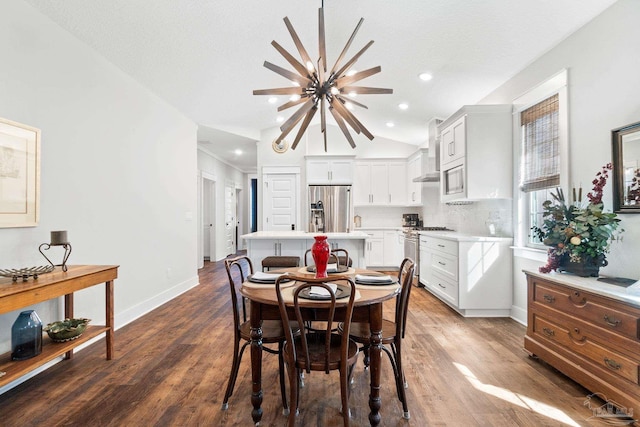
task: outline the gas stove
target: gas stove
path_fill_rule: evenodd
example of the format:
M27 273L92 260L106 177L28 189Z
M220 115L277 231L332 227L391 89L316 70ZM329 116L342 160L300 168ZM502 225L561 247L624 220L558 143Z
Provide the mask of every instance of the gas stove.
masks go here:
M418 235L419 231L455 231L443 226L421 226L419 227L403 227L403 234L409 237L409 236L413 237Z

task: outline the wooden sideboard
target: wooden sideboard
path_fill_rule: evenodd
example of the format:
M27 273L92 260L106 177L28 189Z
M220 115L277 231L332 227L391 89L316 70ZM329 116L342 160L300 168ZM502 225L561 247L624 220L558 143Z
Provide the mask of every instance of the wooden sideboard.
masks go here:
M0 278L0 314L5 313L59 297L64 295L64 304L65 318L73 318L74 312L74 292L103 283L105 284L105 325L90 325L80 337L71 341L60 343L53 342L44 334L42 353L30 359L19 361L11 361L11 351L0 356L0 372L4 373L0 378L0 387L13 381L44 364L64 354L68 360L72 357L74 348L101 334L106 332L106 359L111 360L113 356L114 332L114 281L117 277L117 266L79 265L69 266L67 272L57 269L50 273L42 274L36 279L14 282L9 278Z
M640 387L639 383L640 353L639 325L640 321L640 293L628 292L625 287L603 284L594 278L581 278L564 274L539 274L525 271L528 284L528 325L523 347L531 354L546 362L599 396L631 415L640 413Z

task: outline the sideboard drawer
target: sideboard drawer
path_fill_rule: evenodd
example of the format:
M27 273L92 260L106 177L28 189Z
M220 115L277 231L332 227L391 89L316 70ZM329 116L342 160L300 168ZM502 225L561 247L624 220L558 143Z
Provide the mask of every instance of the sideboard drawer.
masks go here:
M437 238L436 237L426 236L426 247L435 251L444 252L444 253L457 256L459 250L457 241L450 240Z
M638 325L640 317L621 310L615 307L615 302L605 300L601 297L580 290L563 287L557 287L548 283L540 283L536 281L534 285L534 301L542 305L553 308L558 311L576 316L610 331L633 339L638 340Z
M550 320L540 316L535 316L534 327L534 333L544 338L555 342L560 345L581 356L592 361L603 368L635 384L639 383L638 378L639 364L633 360L607 347L606 344L599 343L593 336L579 333L579 328L572 329L566 325L560 325Z

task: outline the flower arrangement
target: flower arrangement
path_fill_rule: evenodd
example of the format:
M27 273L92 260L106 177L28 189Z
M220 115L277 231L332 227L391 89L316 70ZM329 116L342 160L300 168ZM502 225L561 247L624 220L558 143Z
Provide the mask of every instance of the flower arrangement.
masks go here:
M533 232L545 245L549 246L547 264L539 269L543 274L561 268L563 263L567 262L592 264L596 266L596 276L598 267L606 265L605 253L609 252L611 242L624 230L619 229L620 221L615 213L603 213L602 194L613 165L608 162L596 176L592 182L594 186L591 192L587 195L588 203L584 206L581 201L581 188L580 196L576 198L575 188L573 192L573 203L567 203L562 189L558 188L555 193L551 193L554 201L547 200L543 204L543 223L541 227L532 227Z

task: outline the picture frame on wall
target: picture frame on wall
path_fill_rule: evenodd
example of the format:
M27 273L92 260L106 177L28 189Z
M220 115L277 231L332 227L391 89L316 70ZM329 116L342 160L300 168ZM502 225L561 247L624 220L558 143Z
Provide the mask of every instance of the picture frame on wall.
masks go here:
M41 133L39 129L5 119L0 118L0 228L25 227L31 227L38 225L39 215L40 163L40 141Z

